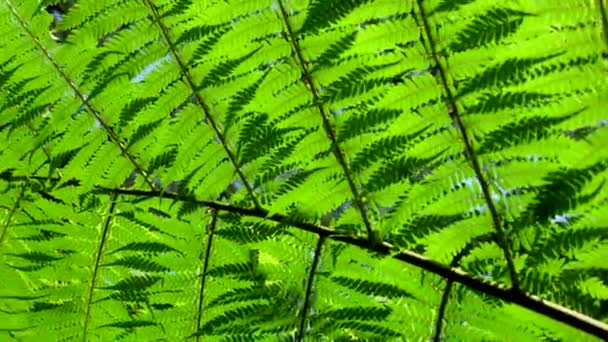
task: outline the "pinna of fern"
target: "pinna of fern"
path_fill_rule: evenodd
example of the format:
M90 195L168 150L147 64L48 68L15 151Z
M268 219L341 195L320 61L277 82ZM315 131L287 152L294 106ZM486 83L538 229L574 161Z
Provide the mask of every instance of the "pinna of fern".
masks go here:
M3 339L96 340L426 340L590 340L607 336L606 239L606 121L606 12L603 1L542 1L498 4L488 0L447 1L443 0L263 0L241 1L174 0L77 0L58 21L43 10L62 1L0 0L4 39L0 43L0 189L0 273L0 335ZM67 34L64 41L53 41L48 26Z

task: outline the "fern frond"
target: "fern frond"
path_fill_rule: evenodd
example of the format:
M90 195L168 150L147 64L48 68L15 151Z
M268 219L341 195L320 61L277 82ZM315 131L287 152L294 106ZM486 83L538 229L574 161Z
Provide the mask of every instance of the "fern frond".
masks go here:
M495 4L486 0L297 0L206 1L202 0L0 0L0 291L0 340L116 341L157 340L287 341L484 340L541 340L588 341L608 337L608 290L605 271L608 192L606 187L608 154L606 58L608 23L604 1L522 2Z

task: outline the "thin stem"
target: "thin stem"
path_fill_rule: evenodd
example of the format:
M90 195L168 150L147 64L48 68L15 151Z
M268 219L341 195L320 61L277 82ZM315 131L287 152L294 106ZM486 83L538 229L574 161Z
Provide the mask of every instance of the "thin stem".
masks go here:
M602 30L604 38L604 43L606 44L606 48L608 48L608 15L606 6L604 0L597 0L602 20Z
M51 53L47 50L29 28L25 21L19 15L14 5L11 0L6 0L13 14L23 29L33 42L34 46L38 48L50 62L59 75L67 84L82 103L85 106L89 108L90 112L106 133L111 142L118 146L123 156L127 158L134 166L139 174L143 176L146 182L151 189L157 189L145 170L130 153L125 145L111 127L105 121L102 117L100 112L96 110L82 92L78 88L76 84L53 57Z
M455 123L462 136L464 142L467 159L469 160L480 185L484 199L490 212L494 227L498 234L498 239L499 245L503 251L505 257L511 280L513 289L519 289L519 283L516 270L506 234L502 226L501 219L492 199L488 184L483 175L470 138L458 109L456 101L448 82L447 72L440 62L436 46L431 33L431 29L426 12L421 0L417 0L420 16L436 67L437 67L440 80L445 92L445 98L448 108L448 114Z
M215 231L217 223L217 210L211 208L212 219L208 226L208 231L207 229L208 237L206 251L204 257L204 264L201 277L201 286L199 295L198 306L197 320L196 331L195 333L197 342L199 341L200 337L199 330L201 326L203 306L204 302L204 291L206 282L206 278L208 271L210 257L212 248L212 244Z
M441 337L443 321L449 298L450 293L453 286L454 279L446 279L446 284L445 288L443 292L441 302L438 311L435 328L435 332L433 340L435 342L439 342ZM480 242L493 241L495 238L496 233L491 233L482 235L469 242L453 259L450 265L452 267L457 267L461 260L474 248L479 245Z
M142 0L145 6L149 8L153 17L153 22L159 26L161 33L183 76L187 84L191 89L197 103L202 110L207 120L215 132L217 137L234 167L236 172L247 190L249 195L257 208L261 208L261 205L256 196L253 187L248 182L239 165L235 155L226 142L226 138L212 115L210 109L202 95L197 91L197 87L194 82L186 65L183 61L174 43L170 38L168 29L164 25L158 12L154 4L149 0Z
M96 281L106 240L109 232L111 221L114 213L116 202L118 196L118 192L113 192L110 205L109 211L105 221L99 245L98 245L96 257L88 293L86 298L85 305L85 318L83 330L83 336L82 340L86 341L88 327L90 319L91 310L93 293L96 285Z
M0 235L0 244L1 246L5 239L8 235L8 231L13 217L15 213L19 207L19 204L23 197L24 197L26 186L24 183L21 187L21 190L15 202L8 215L7 220L5 226Z
M434 342L439 342L441 337L443 320L447 306L448 301L450 292L453 285L453 280L447 280L446 285L442 294L442 297L437 316L435 327L435 333L433 339Z
M302 70L302 78L307 87L312 92L313 100L321 116L325 132L331 142L333 152L339 164L343 170L345 178L353 195L354 203L360 214L365 225L370 243L373 244L377 241L371 222L368 217L365 208L364 201L355 184L354 178L350 171L344 154L337 143L336 136L330 122L328 114L322 104L321 97L312 80L312 76L308 69L306 61L303 57L301 49L299 45L299 41L295 35L288 19L288 15L281 0L278 2L287 31L292 49Z
M310 299L314 282L314 276L319 262L322 249L326 236L324 235L319 235L319 236L313 260L308 278L306 291L302 313L298 335L296 341L303 341L305 330L305 324L310 303Z

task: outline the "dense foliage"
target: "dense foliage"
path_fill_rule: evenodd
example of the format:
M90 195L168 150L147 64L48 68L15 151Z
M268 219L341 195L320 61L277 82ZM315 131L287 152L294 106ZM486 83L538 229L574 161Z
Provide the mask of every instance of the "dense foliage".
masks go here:
M608 128L608 22L604 0L399 0L0 0L0 341L178 341L182 340L267 341L589 341L608 337Z

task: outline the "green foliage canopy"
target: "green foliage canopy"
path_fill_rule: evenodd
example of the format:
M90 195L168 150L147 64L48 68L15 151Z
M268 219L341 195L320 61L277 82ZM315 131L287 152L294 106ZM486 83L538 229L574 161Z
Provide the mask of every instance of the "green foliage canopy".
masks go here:
M61 0L0 0L0 341L176 341L180 340L449 341L589 341L608 336L608 192L605 186L608 174L608 26L604 1L373 0L78 0L54 18L43 10Z

